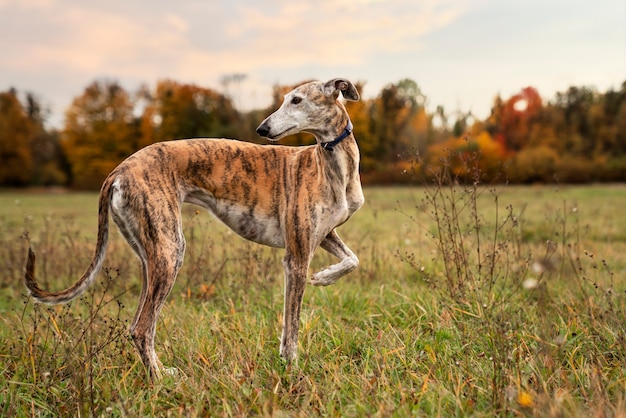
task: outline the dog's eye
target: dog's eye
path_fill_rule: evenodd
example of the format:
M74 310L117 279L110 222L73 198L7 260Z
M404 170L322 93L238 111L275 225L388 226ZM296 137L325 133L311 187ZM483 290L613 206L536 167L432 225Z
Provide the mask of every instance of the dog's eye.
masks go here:
M291 101L292 104L299 104L302 100L302 98L300 97L294 96Z

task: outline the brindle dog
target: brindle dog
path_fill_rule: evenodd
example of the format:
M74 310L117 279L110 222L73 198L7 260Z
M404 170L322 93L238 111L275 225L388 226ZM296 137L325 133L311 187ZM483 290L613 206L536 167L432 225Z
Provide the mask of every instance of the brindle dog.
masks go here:
M272 141L300 132L309 132L315 136L317 144L303 147L265 146L225 139L191 139L156 143L136 152L114 169L106 179L100 191L97 240L94 257L82 277L70 288L57 292L42 291L34 277L35 254L29 247L25 276L26 285L35 300L50 304L64 303L76 298L93 282L103 263L109 232L109 214L141 261L143 281L138 308L130 329L135 346L152 378L161 378L163 369L154 348L157 318L181 268L186 245L181 222L181 206L186 202L204 207L241 236L261 244L285 248L284 265L285 274L284 319L280 348L280 355L288 361L296 360L300 311L310 262L318 245L341 261L312 275L310 283L317 286L330 285L357 267L359 260L337 235L335 228L348 220L364 203L359 174L359 152L347 111L338 99L340 92L346 100L357 101L360 97L352 83L344 79L333 79L327 82L313 82L302 85L285 95L283 105L256 128L258 133Z

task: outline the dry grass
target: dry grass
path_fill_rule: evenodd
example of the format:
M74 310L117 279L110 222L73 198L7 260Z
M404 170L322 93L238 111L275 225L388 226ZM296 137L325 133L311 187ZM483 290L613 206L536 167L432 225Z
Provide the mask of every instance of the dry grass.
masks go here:
M38 276L45 286L58 289L74 281L86 265L94 248L96 195L35 195L7 192L0 195L0 356L0 416L56 415L173 416L233 415L296 416L314 415L351 416L459 415L612 416L623 414L626 389L625 301L626 247L626 186L563 187L518 187L448 186L443 182L424 188L366 189L367 205L339 232L362 260L360 268L330 288L309 288L305 294L298 366L286 366L277 356L282 314L282 252L243 241L191 206L185 209L185 231L188 244L185 265L158 325L158 350L164 363L180 370L179 376L151 385L126 333L139 294L138 262L115 232L99 284L71 305L54 307L35 305L25 296L21 276L28 234L38 254ZM315 270L333 260L320 250L313 263Z

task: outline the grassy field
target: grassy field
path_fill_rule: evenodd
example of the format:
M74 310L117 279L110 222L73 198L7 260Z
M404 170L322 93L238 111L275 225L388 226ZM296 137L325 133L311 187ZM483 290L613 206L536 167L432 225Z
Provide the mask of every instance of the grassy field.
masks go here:
M95 243L97 194L1 192L0 202L0 416L223 416L408 416L623 416L626 412L626 325L624 318L626 299L626 185L591 186L367 188L365 206L338 231L361 260L360 268L331 287L306 289L297 365L285 365L277 355L282 317L282 252L241 240L204 212L185 207L186 262L158 324L157 349L164 364L178 368L178 375L150 384L128 336L128 324L135 310L140 287L138 261L113 227L104 270L97 285L69 306L37 306L27 297L21 279L28 240L37 253L37 274L42 286L56 290L75 282L89 262ZM334 261L320 249L311 265L314 271Z

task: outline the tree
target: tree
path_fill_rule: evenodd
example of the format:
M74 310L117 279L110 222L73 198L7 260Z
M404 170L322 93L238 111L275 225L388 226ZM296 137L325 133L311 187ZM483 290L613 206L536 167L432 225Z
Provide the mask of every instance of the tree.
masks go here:
M556 104L563 112L565 124L567 147L573 155L583 158L591 157L595 145L594 144L595 137L590 122L590 110L596 99L596 92L590 88L584 87L571 87L564 93L557 93Z
M499 121L498 134L502 135L502 139L506 148L515 152L521 151L527 144L529 139L530 127L539 111L542 109L542 101L536 89L532 87L525 87L517 94L508 99L500 110Z
M409 79L402 79L398 83L385 86L372 105L371 110L371 121L373 130L379 139L379 145L376 153L383 162L395 162L408 151L419 146L418 140L426 135L425 130L419 133L412 129L416 126L421 130L419 120L415 126L411 122L420 112L424 113L423 106L426 99L415 82ZM421 120L427 120L421 116Z
M31 148L32 140L36 127L17 97L17 93L13 88L6 92L0 93L0 162L0 184L10 186L23 186L29 183L32 174L33 164L33 158Z
M138 134L133 114L134 108L133 102L129 94L116 82L100 81L95 81L85 89L82 95L74 99L66 114L65 126L62 135L62 144L71 167L72 183L75 187L83 189L92 189L99 188L103 180L114 167L138 148Z
M611 89L603 95L599 95L589 109L589 123L592 134L595 139L594 156L599 157L605 155L613 157L626 154L626 82L624 82L621 91Z
M160 141L175 139L199 137L237 137L239 116L229 98L213 90L190 84L181 84L171 80L163 80L158 82L154 96L150 98L149 102L144 111L141 122L142 140L141 146Z
M26 95L26 105L25 109L28 116L34 127L31 142L31 152L33 163L32 177L30 183L37 186L66 185L69 177L69 167L60 143L60 134L55 130L47 130L44 125L45 119L45 112L37 99L31 92Z
M371 102L363 98L363 94L364 82L356 82L355 87L362 98L357 102L346 101L345 105L354 127L353 132L359 146L361 155L360 166L362 172L370 172L376 169L379 164L379 157L376 153L379 146L378 142L378 138L372 130L370 115Z

